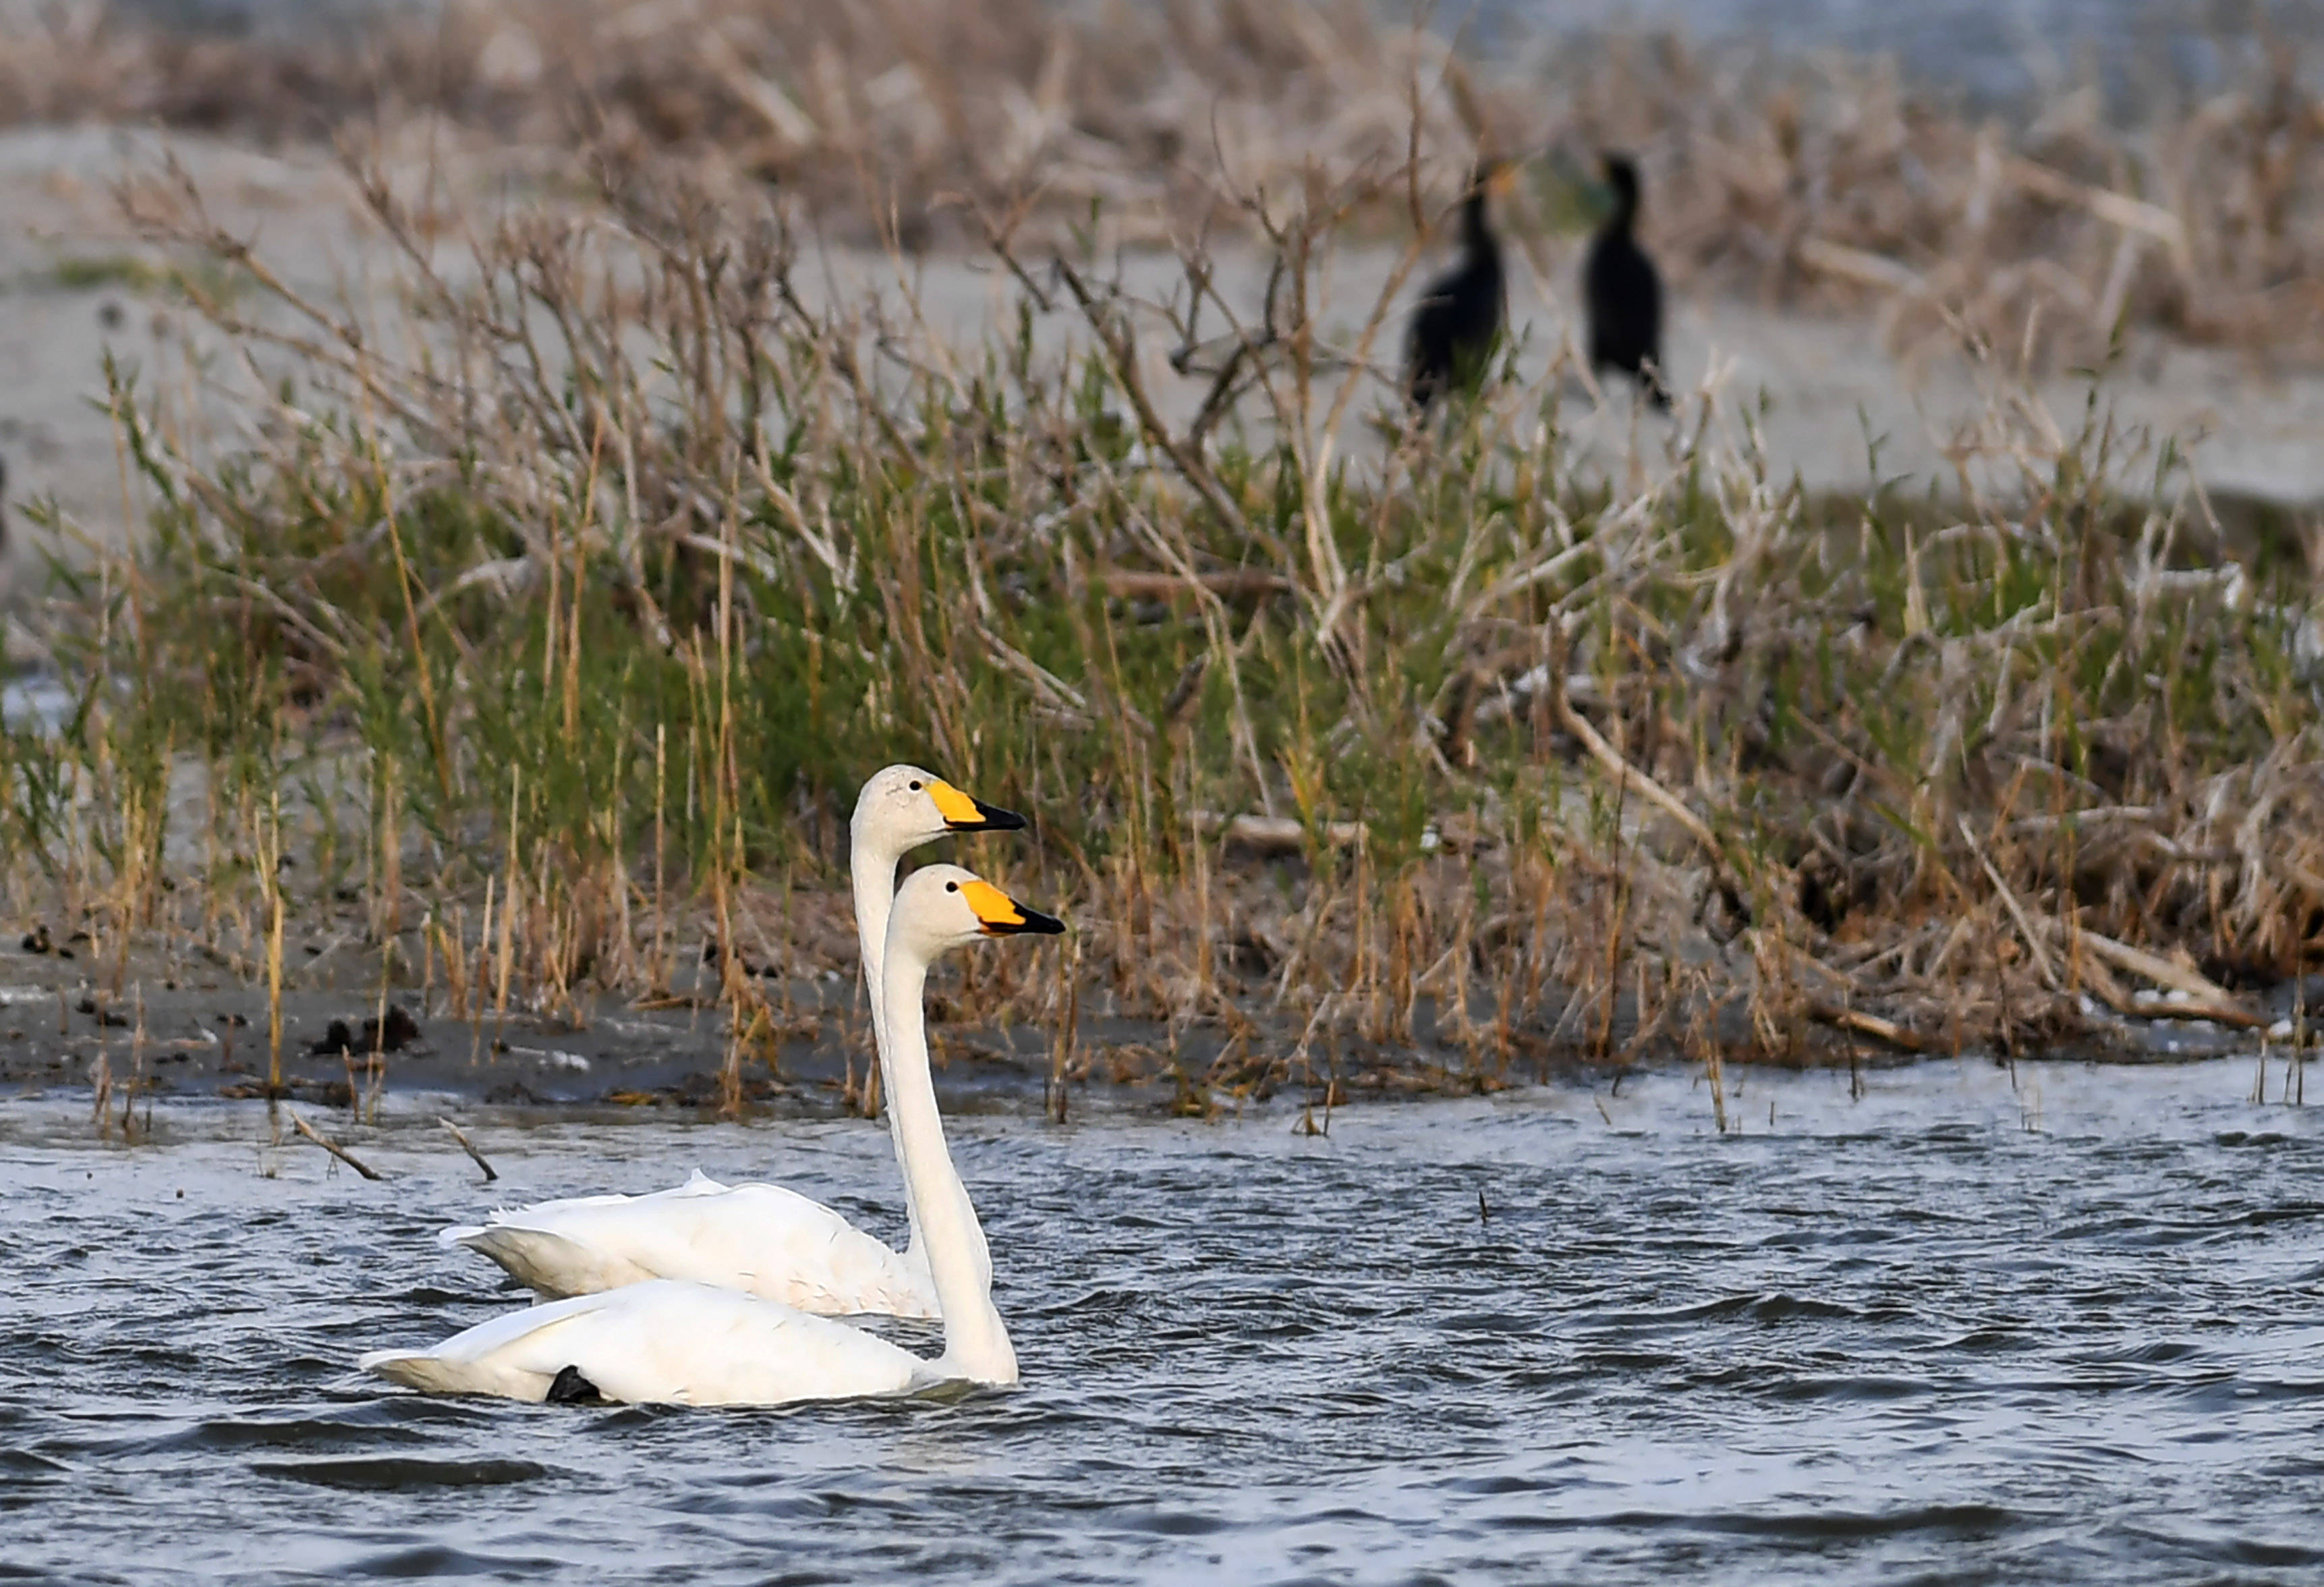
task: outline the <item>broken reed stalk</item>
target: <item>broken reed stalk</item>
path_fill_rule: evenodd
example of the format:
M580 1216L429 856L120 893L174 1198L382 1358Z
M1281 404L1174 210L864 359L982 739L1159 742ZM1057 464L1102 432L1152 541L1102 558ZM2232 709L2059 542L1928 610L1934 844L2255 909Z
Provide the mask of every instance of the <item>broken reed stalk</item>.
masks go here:
M281 817L279 789L270 789L268 817L260 847L267 922L265 956L268 1004L269 1054L268 1094L276 1096L282 1092L281 1055L283 1026L282 1004L286 909L281 881Z
M471 1067L475 1067L483 1056L485 1003L484 989L489 979L493 924L494 889L498 881L498 876L488 874L485 878L479 934L472 981L471 1027Z
M1046 1112L1051 1122L1061 1125L1068 1121L1068 1084L1079 1034L1079 981L1073 960L1074 956L1070 946L1061 945L1055 949L1057 964L1056 1001L1061 1010L1053 1035L1048 1077L1046 1088Z
M366 1075L371 1084L367 1109L374 1123L383 1093L386 1074L386 1049L389 1029L388 1011L396 939L391 935L383 940L379 984L372 1026L374 1037L366 1056Z
M1858 1010L1812 1001L1807 1010L1810 1017L1820 1021L1871 1037L1886 1045L1906 1052L1923 1054L1936 1050L1929 1040L1896 1022Z
M148 1103L147 1134L150 1140L152 1097L145 1060L147 1032L142 982L132 988L135 1011L132 1038L132 1069L122 1112L121 1124L124 1142L136 1140L134 1113L134 1103L141 1090L145 1092Z
M451 1134L455 1140L481 1170L485 1183L494 1183L498 1177L496 1171L463 1130L450 1119L438 1116L438 1122Z
M364 1179L371 1181L382 1181L386 1176L369 1167L345 1148L318 1131L295 1112L289 1115L295 1130L337 1159L353 1169Z
M503 877L493 1002L493 1038L495 1051L504 1030L513 968L513 931L519 895L522 773L521 767L512 769L508 808L507 844Z

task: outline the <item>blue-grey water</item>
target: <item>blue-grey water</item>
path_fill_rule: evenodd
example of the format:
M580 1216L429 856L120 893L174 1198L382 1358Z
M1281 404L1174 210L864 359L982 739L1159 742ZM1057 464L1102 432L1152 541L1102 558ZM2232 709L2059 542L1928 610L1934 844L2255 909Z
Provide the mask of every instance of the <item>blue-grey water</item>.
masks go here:
M0 1105L0 1576L75 1582L309 1582L429 1574L514 1582L2315 1582L2324 1567L2324 1126L2315 1110L2254 1100L2249 1063L2116 1070L1962 1062L1874 1074L1857 1100L1845 1075L1746 1075L1721 1137L1696 1078L1678 1072L1491 1100L1343 1111L1315 1138L1279 1113L1234 1122L958 1118L952 1133L990 1234L1025 1385L963 1399L732 1412L552 1407L420 1398L354 1375L362 1349L428 1342L516 1303L480 1259L433 1247L431 1231L496 1200L669 1184L689 1168L780 1178L891 1228L893 1161L865 1123L694 1125L465 1115L505 1177L489 1193L417 1101L355 1141L392 1179L360 1181L301 1144L272 1145L255 1105L161 1105L154 1145L97 1145L69 1098Z

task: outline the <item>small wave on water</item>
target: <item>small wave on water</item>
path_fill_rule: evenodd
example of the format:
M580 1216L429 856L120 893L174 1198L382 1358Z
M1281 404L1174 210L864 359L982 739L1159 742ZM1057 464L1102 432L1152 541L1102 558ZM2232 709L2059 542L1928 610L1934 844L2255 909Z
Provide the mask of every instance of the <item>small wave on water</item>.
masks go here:
M308 1581L455 1574L518 1582L2312 1582L2324 1564L2313 1502L2324 1469L2324 1129L2306 1110L2253 1105L2241 1066L2098 1071L2021 1064L2042 1104L2029 1110L2006 1071L1969 1062L1880 1073L1854 1102L1845 1075L1748 1075L1782 1127L1720 1137L1692 1075L1632 1075L1617 1097L1556 1086L1488 1101L1343 1112L1313 1140L1274 1114L1213 1125L1097 1116L1065 1129L991 1114L954 1121L962 1167L984 1214L1027 1381L1019 1391L757 1412L549 1407L417 1398L354 1374L361 1350L428 1342L516 1303L487 1264L433 1244L433 1230L506 1200L669 1184L695 1167L890 1208L893 1157L874 1126L771 1120L724 1127L472 1116L504 1179L484 1190L418 1100L364 1144L386 1183L338 1176L311 1148L274 1144L255 1104L165 1105L155 1146L98 1146L78 1108L15 1102L0 1120L0 1559L34 1579Z
M549 1476L549 1469L534 1462L505 1459L440 1460L393 1457L254 1462L251 1469L256 1473L336 1488L383 1491L409 1491L437 1488L466 1488L527 1482Z

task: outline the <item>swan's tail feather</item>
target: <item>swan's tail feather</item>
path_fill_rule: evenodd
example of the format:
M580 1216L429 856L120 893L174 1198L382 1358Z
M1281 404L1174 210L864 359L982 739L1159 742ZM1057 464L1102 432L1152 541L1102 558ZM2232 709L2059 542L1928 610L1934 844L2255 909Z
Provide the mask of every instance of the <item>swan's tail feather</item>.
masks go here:
M392 1382L429 1395L491 1395L513 1399L540 1401L552 1386L551 1380L531 1372L446 1356L434 1352L391 1350L368 1352L358 1360L359 1368Z
M466 1244L474 1237L484 1232L484 1225L454 1225L440 1230L435 1237L438 1245L449 1248Z
M358 1360L359 1368L398 1384L425 1393L448 1394L461 1392L466 1387L461 1371L429 1352L383 1350L365 1353Z
M464 1231L456 1242L487 1257L545 1300L605 1291L653 1278L654 1274L622 1258L606 1254L560 1234L510 1224L497 1224Z

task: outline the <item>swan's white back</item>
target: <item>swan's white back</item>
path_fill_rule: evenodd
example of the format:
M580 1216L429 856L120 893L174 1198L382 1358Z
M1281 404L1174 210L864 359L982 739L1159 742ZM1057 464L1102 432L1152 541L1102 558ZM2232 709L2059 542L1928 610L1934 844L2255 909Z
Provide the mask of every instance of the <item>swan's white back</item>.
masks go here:
M575 1198L493 1213L484 1225L447 1229L439 1238L486 1255L538 1294L552 1298L579 1296L659 1278L720 1284L825 1316L870 1313L919 1318L938 1315L925 1273L912 1272L905 1258L830 1208L781 1186L752 1183L727 1186L698 1174L684 1186L644 1195Z
M927 1373L924 1363L907 1351L857 1328L715 1286L674 1280L655 1280L512 1312L470 1328L427 1352L379 1351L362 1357L362 1369L423 1392L477 1394L542 1401L561 1372L574 1368L608 1400L696 1405L776 1405L802 1400L893 1395L914 1388Z

